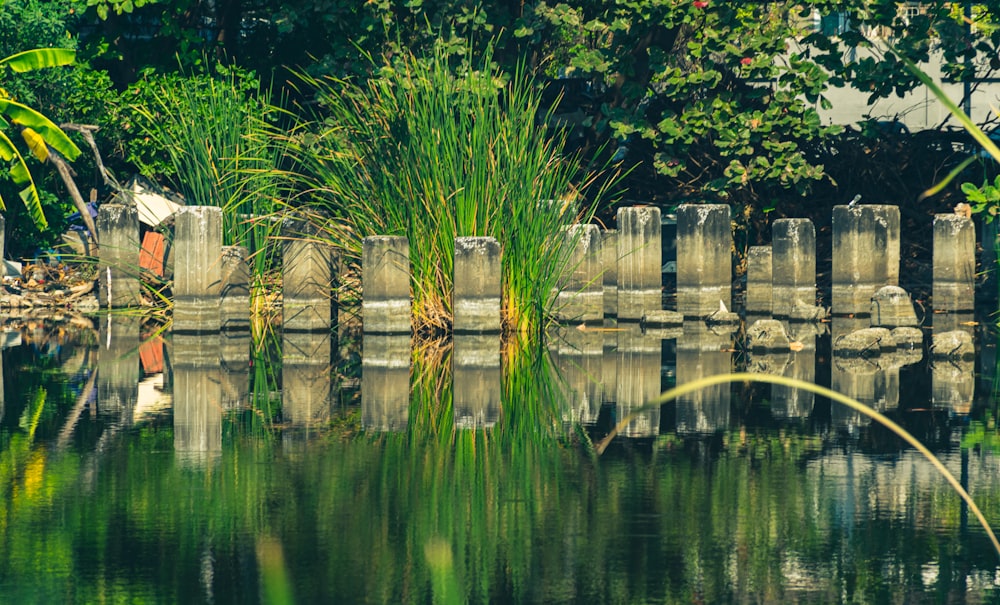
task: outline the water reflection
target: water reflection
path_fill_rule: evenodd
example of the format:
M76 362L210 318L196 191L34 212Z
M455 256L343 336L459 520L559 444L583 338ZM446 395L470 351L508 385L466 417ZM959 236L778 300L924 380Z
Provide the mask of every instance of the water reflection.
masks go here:
M395 432L406 430L408 423L410 396L411 339L409 334L398 335L363 333L363 347L361 387L362 427L367 430Z
M709 376L730 373L733 367L732 352L734 343L732 328L721 326L710 327L702 322L686 321L683 327L683 336L677 340L676 355L676 379L678 386ZM731 388L729 384L720 384L696 391L678 398L676 406L676 430L679 435L711 434L728 428L730 416Z
M610 355L612 363L606 365L604 348L606 332L599 330L567 327L560 330L553 330L548 337L548 348L559 375L560 398L564 405L561 416L564 423L579 423L585 425L594 425L598 419L606 386L602 379L605 366L614 364L617 360L612 351Z
M297 429L310 429L318 427L329 421L333 402L333 385L331 373L332 347L332 336L328 333L284 332L282 343L282 414L284 422L290 427ZM311 431L307 430L303 434L308 436Z
M174 450L178 461L185 465L206 466L216 463L221 455L222 445L222 419L223 415L220 367L220 345L217 335L191 335L176 333L172 335L171 361L173 378L173 416Z
M460 429L487 428L494 426L500 417L501 401L501 372L500 337L496 334L454 334L453 339L453 410L455 427Z
M660 407L656 406L643 410L650 402L655 401L661 392L661 374L662 340L657 336L644 333L636 323L626 323L619 325L617 349L617 360L616 420L622 421L631 413L636 412L629 422L619 433L626 438L651 437L659 434L660 420Z
M969 415L973 403L975 392L975 364L973 360L957 358L952 359L935 357L931 362L932 392L932 405L936 408L947 410L951 414L962 416ZM937 334L958 330L966 332L975 339L977 324L972 313L937 313L933 315L933 333Z
M140 371L138 351L140 343L140 319L133 316L117 316L109 315L100 322L97 390L98 394L98 413L116 424L127 426L131 423L137 400Z

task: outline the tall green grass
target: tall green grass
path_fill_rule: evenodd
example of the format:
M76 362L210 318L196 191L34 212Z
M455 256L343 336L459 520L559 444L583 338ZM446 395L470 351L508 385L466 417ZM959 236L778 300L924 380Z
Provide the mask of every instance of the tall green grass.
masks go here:
M146 83L156 91L147 101L133 108L140 117L139 127L169 159L171 185L184 196L187 204L220 207L223 212L223 239L225 245L243 245L250 251L252 272L259 282L271 265L266 242L273 234L278 221L272 220L285 181L281 170L287 138L277 130L276 122L280 113L267 90L259 91L255 78L237 70L217 66L212 74L195 74L151 80Z
M362 238L371 235L406 235L410 242L415 321L418 326L446 330L450 329L455 236L492 236L500 242L503 253L504 324L509 330L526 331L538 328L546 317L568 244L556 236L563 226L590 219L593 206L577 209L586 175L562 153L564 136L545 127L546 116L540 116L540 91L522 70L506 79L490 68L489 54L481 61L482 69L453 69L443 51L423 58L405 54L381 65L375 76L365 82L303 78L319 101L320 112L300 140L299 159L310 207L325 207L337 220L330 238L350 257L359 258Z

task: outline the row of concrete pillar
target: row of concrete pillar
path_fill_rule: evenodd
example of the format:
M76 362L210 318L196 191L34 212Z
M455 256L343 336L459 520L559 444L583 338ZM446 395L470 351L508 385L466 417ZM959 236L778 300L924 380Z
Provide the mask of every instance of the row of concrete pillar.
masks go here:
M555 315L565 322L599 323L608 315L623 321L642 321L663 310L661 210L654 207L623 207L617 212L618 230L600 231L596 225L568 226L560 236L568 239L568 259L555 294ZM249 279L246 249L222 246L222 215L219 208L186 206L176 215L173 254L174 331L199 332L248 327ZM885 205L835 206L833 213L832 309L835 314L867 314L876 291L885 285L899 285L900 220L898 207ZM677 208L676 239L676 324L684 318L702 318L732 307L732 227L728 205L694 204ZM809 219L779 219L773 222L772 246L749 249L745 306L747 312L799 319L816 305L816 230ZM326 331L337 320L334 287L336 258L331 246L303 236L305 225L290 226L297 236L286 239L283 250L283 324L286 331ZM392 334L411 332L409 244L404 237L382 236L365 238L362 253L362 318L365 332ZM501 326L501 249L493 238L461 237L455 241L453 311L455 332L497 333ZM954 213L934 216L933 300L935 310L963 311L972 309L975 265L975 232L972 220ZM134 206L105 205L100 208L97 224L101 234L100 301L105 307L125 307L139 304L138 221Z

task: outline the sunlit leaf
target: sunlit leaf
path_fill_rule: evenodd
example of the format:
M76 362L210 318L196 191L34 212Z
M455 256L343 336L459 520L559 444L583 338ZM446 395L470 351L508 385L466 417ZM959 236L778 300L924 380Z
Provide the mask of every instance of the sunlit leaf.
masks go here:
M978 159L977 156L970 156L964 160L955 168L948 173L943 179L933 186L921 193L918 199L922 200L937 194L942 190L963 171L967 167L972 163Z
M69 65L75 62L75 51L71 49L57 48L39 48L15 54L0 60L0 65L6 65L16 72L25 72L37 69Z
M0 99L0 113L4 114L14 123L35 130L45 142L68 160L71 161L80 155L81 151L65 133L45 116L31 108L8 99Z
M21 131L22 137L29 148L32 154L37 159L41 162L45 162L49 155L48 148L43 138L34 130L26 127Z

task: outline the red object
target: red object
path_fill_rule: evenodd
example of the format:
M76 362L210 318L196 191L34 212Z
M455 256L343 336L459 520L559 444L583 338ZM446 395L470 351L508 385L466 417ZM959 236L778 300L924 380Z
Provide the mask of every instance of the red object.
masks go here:
M706 0L697 0L693 2L693 4L695 8L702 9L706 8L709 4L710 3Z
M161 278L164 274L165 239L163 235L153 231L149 231L144 236L141 248L139 261L140 267L147 269Z
M745 66L751 64L753 59L749 57L745 57L741 59L741 64Z

